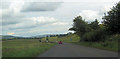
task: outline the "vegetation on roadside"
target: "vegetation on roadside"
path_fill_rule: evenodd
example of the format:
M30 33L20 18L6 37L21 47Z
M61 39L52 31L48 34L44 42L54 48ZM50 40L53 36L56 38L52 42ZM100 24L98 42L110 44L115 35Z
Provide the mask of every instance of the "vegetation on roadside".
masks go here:
M39 40L35 39L37 40L33 39L18 39L20 40L15 40L3 41L2 44L2 53L3 51L2 56L5 57L33 57L37 56L42 53L44 52L56 44L57 43L40 43Z
M78 41L79 37L79 36L74 34L70 34L72 35L69 35L61 37L51 37L50 36L49 41L53 42L57 42L60 41L69 43L74 42L78 42L79 40ZM42 39L42 41L46 40L44 39L46 38ZM72 40L69 39L73 38L72 39Z
M75 42L75 44L86 46L96 48L107 50L118 52L119 47L117 46L119 46L119 42L118 41L120 38L120 34L115 34L117 35L111 35L106 38L104 42L100 41L101 42L87 42L89 41L85 42Z

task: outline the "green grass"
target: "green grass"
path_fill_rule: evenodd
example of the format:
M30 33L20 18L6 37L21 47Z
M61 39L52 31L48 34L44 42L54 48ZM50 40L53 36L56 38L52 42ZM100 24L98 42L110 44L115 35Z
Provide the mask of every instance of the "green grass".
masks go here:
M108 36L109 37L105 39L105 42L79 42L80 39L78 39L76 38L71 35L71 37L73 37L73 40L78 40L78 41L74 42L70 42L72 43L85 46L90 47L101 49L112 51L118 52L118 40L120 40L120 35L118 34L114 35ZM65 38L67 37L63 37L63 39ZM68 36L68 38L69 38L69 37Z
M90 47L101 49L112 51L118 52L118 40L120 39L120 35L116 34L117 35L112 35L107 37L107 39L106 37L104 42L100 41L101 42L74 42L74 44L76 44Z
M108 42L110 43L106 42L102 43L104 42L76 42L78 43L74 43L76 44L85 46L90 47L101 49L112 51L118 52L118 43L114 42ZM109 44L107 45L105 47L105 44Z
M44 52L56 44L57 43L41 43L36 39L20 39L16 40L12 40L4 41L2 43L2 56L5 57L34 57Z
M0 59L2 56L2 41L0 41Z

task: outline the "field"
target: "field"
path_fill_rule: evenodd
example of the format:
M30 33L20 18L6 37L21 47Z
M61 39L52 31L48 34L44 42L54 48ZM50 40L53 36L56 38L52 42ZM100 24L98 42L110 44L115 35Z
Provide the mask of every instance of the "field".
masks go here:
M33 57L37 56L42 53L44 52L56 44L57 43L47 43L43 42L45 43L40 43L38 39L17 39L15 40L11 40L3 41L2 44L2 56L5 57Z

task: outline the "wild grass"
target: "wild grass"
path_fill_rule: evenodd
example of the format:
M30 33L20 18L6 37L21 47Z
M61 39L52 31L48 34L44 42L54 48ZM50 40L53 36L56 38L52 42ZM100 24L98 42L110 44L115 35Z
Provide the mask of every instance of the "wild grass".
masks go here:
M34 57L44 52L56 44L57 43L40 43L39 40L35 39L19 39L17 40L11 40L3 41L2 44L2 56L5 57Z
M104 41L102 41L104 39L100 39L102 40L100 41L96 42L90 42L92 41L84 42L76 42L75 44L83 45L86 46L96 48L107 50L118 52L118 47L119 49L118 44L119 39L120 41L120 35L118 34L114 34L116 35L108 35L104 40Z
M118 52L118 43L114 42L82 42L78 43L74 43L76 44L86 46L95 48L107 50L112 51Z

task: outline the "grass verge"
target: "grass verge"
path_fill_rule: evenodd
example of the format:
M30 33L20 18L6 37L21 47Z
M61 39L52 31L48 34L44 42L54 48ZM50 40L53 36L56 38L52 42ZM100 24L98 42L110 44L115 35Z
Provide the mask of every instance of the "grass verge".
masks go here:
M89 47L101 49L106 50L117 52L118 52L118 43L114 42L109 42L108 45L105 46L106 42L105 43L101 42L76 42L78 43L72 42L75 44L76 44Z
M97 48L107 50L118 52L119 49L118 44L119 46L118 42L120 39L120 35L119 34L115 34L115 35L106 36L108 37L104 39L106 41L102 42L103 41L97 42L75 42L75 44L84 45L85 46Z
M13 40L3 41L2 44L2 57L33 57L37 56L42 53L44 52L56 44L57 43L41 43L36 39L19 39L17 40Z

